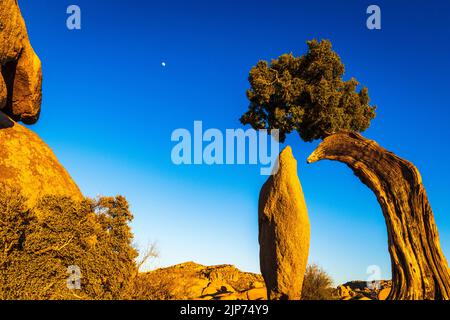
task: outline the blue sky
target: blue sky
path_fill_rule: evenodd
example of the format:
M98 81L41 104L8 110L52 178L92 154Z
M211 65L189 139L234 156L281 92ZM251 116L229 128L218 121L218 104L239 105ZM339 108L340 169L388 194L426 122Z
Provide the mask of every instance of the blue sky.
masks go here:
M304 53L308 39L330 39L346 66L346 78L355 77L368 88L373 103L378 105L377 117L364 135L412 162L419 168L433 208L445 255L450 256L450 230L448 198L450 174L447 167L450 112L448 94L450 67L450 29L446 20L450 7L446 1L284 1L157 1L19 0L32 43L42 61L44 74L42 114L40 121L32 127L51 147L87 196L123 194L128 198L135 216L133 227L139 246L157 240L162 257L153 266L164 266L192 260L204 264L233 264L244 270L259 272L257 232L257 205L259 189L267 177L260 176L258 166L174 166L171 161L171 132L178 127L192 129L194 120L202 120L204 128L240 128L239 117L249 106L245 96L248 71L260 59L271 59L289 51L299 56ZM336 283L367 278L366 270L369 265L379 265L384 278L390 278L390 264L384 220L374 195L342 164L326 161L307 166L306 159L318 143L304 143L293 133L285 142L293 147L308 207L312 228L310 261L320 264L331 274ZM376 3L382 8L382 30L370 31L365 26L367 5ZM66 28L66 7L71 4L80 5L82 13L82 30L71 31Z

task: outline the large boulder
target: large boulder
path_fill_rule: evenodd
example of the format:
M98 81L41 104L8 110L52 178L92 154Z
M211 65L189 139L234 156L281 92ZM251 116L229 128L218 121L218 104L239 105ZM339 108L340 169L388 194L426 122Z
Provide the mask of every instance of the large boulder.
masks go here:
M50 148L33 132L21 125L13 121L0 111L0 192L2 187L12 187L20 190L29 200L29 205L33 205L39 197L46 195L62 195L69 196L77 200L82 199L82 195L79 189L75 183L64 168L59 162Z
M41 95L42 78L41 62L35 53L29 41L25 23L21 15L17 0L0 0L0 110L4 112L16 121L21 121L27 124L33 124L38 120L40 112L42 93Z
M293 300L300 299L303 281L308 259L310 240L310 225L305 201L302 189L297 173L297 163L293 156L291 148L287 146L280 154L278 160L278 171L267 180L260 191L259 204L259 227L260 261L261 271L266 284L269 299L283 299Z

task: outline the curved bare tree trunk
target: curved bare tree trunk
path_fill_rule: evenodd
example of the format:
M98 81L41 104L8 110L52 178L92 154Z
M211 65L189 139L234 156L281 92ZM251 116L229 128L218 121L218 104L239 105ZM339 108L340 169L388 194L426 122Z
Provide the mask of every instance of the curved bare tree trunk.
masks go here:
M375 141L369 140L357 133L344 131L327 137L309 157L307 161L311 163L324 159L340 161L348 165L359 179L374 192L381 207L387 226L389 251L391 258L393 287L388 299L402 299L406 300L425 299L450 300L450 275L448 265L440 246L438 233L433 214L419 172L414 165L379 146Z

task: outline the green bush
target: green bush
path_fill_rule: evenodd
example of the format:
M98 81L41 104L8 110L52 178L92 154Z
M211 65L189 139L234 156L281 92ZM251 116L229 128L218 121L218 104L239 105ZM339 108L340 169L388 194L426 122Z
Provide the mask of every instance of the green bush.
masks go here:
M54 196L47 196L41 199L34 208L25 208L26 199L18 191L2 186L1 190L7 190L0 195L0 270L0 299L130 299L134 279L138 273L135 261L138 252L132 246L133 235L128 224L133 218L125 197L104 197L97 200L87 199L75 201L68 197ZM80 279L80 288L76 279Z

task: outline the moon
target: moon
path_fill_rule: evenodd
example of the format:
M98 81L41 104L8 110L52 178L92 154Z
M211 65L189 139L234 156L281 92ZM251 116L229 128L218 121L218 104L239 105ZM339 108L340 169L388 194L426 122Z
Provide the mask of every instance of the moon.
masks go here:
M161 63L162 67L165 67L167 65L165 64L167 63L163 62Z

